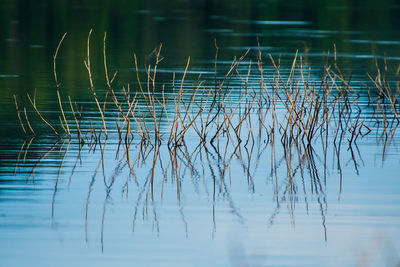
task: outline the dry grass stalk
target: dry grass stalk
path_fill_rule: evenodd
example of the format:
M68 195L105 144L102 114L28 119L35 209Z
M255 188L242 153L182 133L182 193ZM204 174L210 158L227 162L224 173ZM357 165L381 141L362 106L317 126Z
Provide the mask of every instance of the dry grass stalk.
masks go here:
M92 77L90 61L90 38L92 33L92 29L90 29L87 40L87 57L86 61L84 61L85 66L88 72L90 84L90 88L91 90L96 103L100 114L102 119L102 123L104 130L104 131L106 138L108 137L106 124L105 121L103 110L101 108L95 91Z
M27 124L30 130L33 135L36 135L29 121L28 117L25 106L24 108L24 112Z
M67 34L68 33L64 33L64 34L59 42L59 43L56 49L55 53L53 57L53 69L55 82L56 84L58 101L63 118L63 119L66 126L66 130L63 126L65 132L67 132L70 137L70 131L68 123L66 119L62 105L62 104L59 91L60 85L60 84L58 81L56 67L56 61L59 50L63 41ZM63 125L62 121L61 124L62 125Z
M59 134L51 124L45 120L37 108L35 98L33 102L29 94L27 94L27 96L31 104L38 115L45 124L50 127L55 134L59 137L60 136Z
M21 119L20 113L16 97L16 95L13 95L16 108L18 119L20 123L21 128L23 131L26 136L27 134L27 133Z

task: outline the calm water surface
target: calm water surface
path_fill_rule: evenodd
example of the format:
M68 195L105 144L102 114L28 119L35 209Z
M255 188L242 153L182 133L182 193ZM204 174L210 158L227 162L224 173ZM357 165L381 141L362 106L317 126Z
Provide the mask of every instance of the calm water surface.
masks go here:
M59 114L52 64L53 54L62 35L68 32L57 59L57 68L64 105L68 105L68 94L82 109L82 127L88 129L90 122L100 127L101 123L89 89L89 80L83 62L86 58L86 43L88 32L92 29L91 54L94 82L98 94L102 100L106 91L102 52L104 32L107 31L107 53L110 72L118 71L115 85L117 94L122 97L121 88L129 83L133 92L137 90L136 75L133 54L138 56L140 73L144 74L146 62L154 60L153 50L163 43L157 86L166 85L166 94L170 96L174 72L177 80L182 79L188 56L191 60L183 90L189 97L199 80L208 80L208 86L213 86L214 73L215 39L219 48L218 79L222 79L234 58L251 49L238 72L246 74L250 60L258 54L257 39L265 61L265 77L272 78L273 70L267 54L281 60L281 72L287 76L297 50L307 66L312 67L311 78L318 82L328 51L332 54L336 43L338 61L343 72L351 77L355 89L371 83L366 73L376 74L376 65L383 66L385 58L391 75L389 81L396 89L396 71L400 63L400 6L394 1L365 1L293 1L291 5L281 1L178 1L143 3L139 1L56 1L0 1L0 228L0 266L110 266L289 266L395 266L400 263L400 158L399 135L396 131L388 144L381 138L382 126L371 124L372 133L359 140L357 149L349 150L346 137L340 153L340 165L331 139L326 154L318 139L313 145L315 167L296 178L288 190L288 174L284 150L277 145L274 167L271 146L265 132L237 150L232 146L225 147L224 136L217 146L198 146L200 138L193 132L187 133L185 146L178 148L179 175L171 173L171 154L166 145L161 146L154 165L154 147L141 145L139 137L134 140L130 148L130 165L126 159L126 151L119 143L115 119L117 111L110 110L107 116L110 137L91 147L87 144L82 147L73 139L56 140L30 107L28 111L34 129L39 134L34 138L25 138L19 126L12 95L17 96L21 107L29 107L26 95L35 93L39 108L50 121L57 122ZM232 80L232 99L238 99L244 83L238 77ZM360 90L359 106L366 106L366 115L375 110L368 106L366 93ZM250 83L256 88L260 77L254 72L249 77ZM278 102L278 116L284 117L284 106ZM169 133L168 123L161 123L162 131ZM67 113L70 125L74 123L71 113ZM153 169L154 181L150 182Z

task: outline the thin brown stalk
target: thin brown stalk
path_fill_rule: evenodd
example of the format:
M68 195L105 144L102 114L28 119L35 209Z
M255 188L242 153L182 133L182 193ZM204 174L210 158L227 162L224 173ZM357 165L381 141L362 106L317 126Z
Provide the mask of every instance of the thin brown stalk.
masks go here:
M74 109L72 103L71 98L72 97L68 96L70 106L74 119L76 123L78 133L79 137L81 140L82 141L83 141L83 137L80 129L79 123L76 117Z
M60 108L63 118L64 122L66 126L66 131L64 127L63 127L66 133L67 132L69 136L70 134L70 132L67 120L66 119L62 106L59 90L60 86L60 84L58 81L57 73L56 68L56 61L59 50L63 41L67 34L68 33L64 33L64 34L59 42L54 55L53 58L53 67L55 83L56 83L58 100Z
M50 123L45 120L39 111L36 106L36 103L33 102L29 94L27 94L27 96L34 109L38 115L46 125L50 127L55 134L59 137L59 135L57 131L55 129Z
M16 95L14 95L14 100L15 104L18 117L21 127L25 135L27 135L27 133L23 125L20 115L20 113L16 97Z
M90 84L90 88L94 97L96 103L102 119L102 122L106 138L108 137L106 125L104 116L102 108L101 108L94 88L91 70L90 59L90 38L92 33L92 29L90 29L87 40L87 60L85 61L84 62L86 68L88 72Z
M57 88L57 92L58 100L59 104L63 119L65 123L66 127L66 130L64 127L64 131L68 133L68 135L70 135L70 131L67 120L66 119L63 109L60 96L59 90Z
M56 49L55 53L53 57L53 67L55 82L58 90L60 84L58 82L56 68L56 59L61 45L63 41L67 34L67 31L62 37Z

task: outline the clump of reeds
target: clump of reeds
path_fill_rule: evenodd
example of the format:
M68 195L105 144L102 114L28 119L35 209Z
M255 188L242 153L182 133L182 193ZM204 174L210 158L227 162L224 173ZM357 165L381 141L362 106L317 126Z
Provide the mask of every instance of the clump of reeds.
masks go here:
M133 174L135 164L131 164L129 150L134 139L138 138L141 144L138 158L147 158L144 151L150 146L154 149L153 162L153 170L159 156L159 148L163 145L167 146L171 155L170 164L173 176L179 179L182 160L178 155L185 143L185 136L195 136L205 148L209 143L220 154L220 142L225 141L225 152L229 145L233 145L235 156L240 149L254 146L255 140L264 138L265 143L271 146L271 175L276 176L276 140L280 141L287 168L289 189L296 174L299 170L302 175L307 168L313 179L318 181L320 175L315 163L313 145L317 140L321 141L324 157L325 169L327 148L333 143L337 158L337 168L341 174L340 154L342 145L346 142L354 160L353 146L357 149L357 140L372 132L371 125L375 127L378 140L384 141L384 157L387 145L394 136L399 124L398 112L400 107L398 98L400 87L397 81L395 89L388 79L388 71L386 60L383 72L378 66L376 77L367 74L372 83L363 85L362 90L355 90L350 76L343 75L338 65L334 46L333 62L329 54L321 76L316 79L312 77L312 70L303 62L303 58L296 52L288 74L283 74L280 59L267 55L263 55L260 47L256 57L251 57L248 50L238 58L234 59L230 67L222 75L217 66L219 48L215 42L216 50L213 79L207 80L200 77L191 85L186 81L190 62L189 56L182 77L172 74L172 87L167 89L172 92L166 94L166 87L157 83L157 72L163 59L161 55L162 45L154 50L154 61L144 67L145 75L141 74L137 57L133 56L137 82L134 87L129 84L121 88L115 88L113 82L118 72L109 79L106 52L106 34L104 35L103 50L104 67L106 80L104 102L101 104L92 77L90 57L90 45L91 29L87 41L87 57L84 63L88 73L89 87L101 121L101 128L95 128L91 120L89 128L81 129L81 121L85 118L77 106L68 95L69 110L63 106L62 96L56 70L56 59L66 34L63 35L56 49L53 60L56 93L61 113L59 119L63 134L50 123L38 109L36 103L36 96L26 95L33 109L44 124L59 138L72 138L75 134L80 145L87 143L90 149L95 149L103 133L106 140L114 132L125 149L124 155ZM16 95L14 97L18 118L22 130L26 136L36 135L28 118L25 106L21 112ZM364 113L358 102L361 93L364 89L368 94L368 107L373 107L374 111L371 115ZM111 106L117 110L117 118L106 118L106 107ZM265 68L273 69L272 74L266 75ZM111 123L116 123L116 131L112 131ZM185 162L191 162L187 155ZM150 174L153 182L154 171ZM107 103L108 96L112 100Z

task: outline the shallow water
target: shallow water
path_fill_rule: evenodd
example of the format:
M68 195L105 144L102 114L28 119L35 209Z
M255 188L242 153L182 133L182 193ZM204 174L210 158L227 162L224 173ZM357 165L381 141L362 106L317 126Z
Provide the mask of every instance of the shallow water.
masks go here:
M385 58L391 74L395 74L400 62L398 21L400 8L390 1L382 1L378 7L371 2L359 7L355 1L305 4L302 0L290 5L278 1L264 2L174 2L148 4L120 1L113 4L58 1L56 5L43 1L28 4L24 1L5 1L1 3L0 64L0 266L98 265L135 266L261 266L312 265L335 266L393 266L400 263L400 182L398 176L400 160L399 133L395 132L388 143L382 136L383 127L370 122L371 133L358 140L357 146L348 146L346 133L338 158L331 134L326 154L320 138L311 144L315 167L305 168L302 176L295 158L293 165L297 170L294 180L289 184L287 158L279 140L274 151L266 131L238 147L230 142L226 147L227 136L223 134L216 144L199 145L199 138L194 131L188 131L184 144L175 151L178 161L171 160L171 152L165 144L159 147L144 146L136 136L129 149L129 165L124 145L120 145L115 121L118 111L109 107L106 120L111 136L90 147L90 133L83 148L73 139L57 140L30 108L28 113L37 137L25 139L19 125L12 96L16 94L21 107L29 107L25 94L36 94L38 107L50 121L58 121L59 112L52 63L53 54L63 33L68 32L57 59L57 68L64 105L68 106L68 95L83 108L82 129L88 129L91 121L100 130L101 122L89 89L89 80L83 62L86 58L86 39L90 28L94 29L91 41L91 58L96 90L102 100L106 90L102 53L104 32L107 31L107 58L110 73L118 70L115 86L117 95L123 97L121 87L129 83L133 92L137 89L133 52L138 56L140 74L145 74L145 63L154 60L153 49L163 43L162 58L157 77L157 86L166 85L166 96L172 96L173 72L178 84L184 74L187 59L190 55L190 64L183 87L184 99L189 99L198 81L205 79L212 88L214 76L215 38L219 47L218 80L223 78L234 57L239 57L250 47L249 57L240 64L239 72L246 75L249 62L258 55L257 37L265 60L265 77L273 79L274 70L268 59L268 54L281 59L281 74L288 76L297 48L305 64L312 68L311 79L319 81L327 50L332 56L335 42L339 66L348 75L352 73L352 86L361 94L357 104L363 108L363 119L374 113L362 84L372 85L365 73L376 74L376 63L382 67ZM236 77L231 82L231 99L238 101L243 88L243 81ZM254 69L249 77L250 84L256 89L260 77ZM278 102L277 117L285 117L285 107ZM167 139L170 130L165 119L160 125ZM394 89L398 80L394 75L389 80ZM257 122L257 114L254 110L250 118ZM73 118L68 111L69 124L73 126ZM268 117L265 124L272 125L272 119ZM245 140L250 131L244 127ZM372 14L377 23L369 23Z

